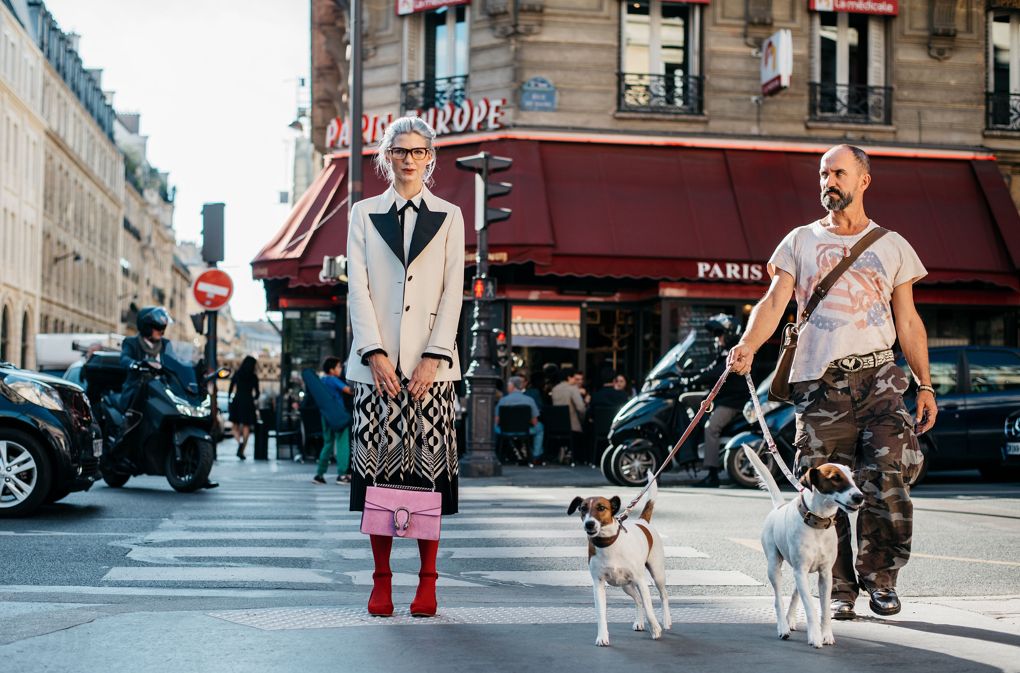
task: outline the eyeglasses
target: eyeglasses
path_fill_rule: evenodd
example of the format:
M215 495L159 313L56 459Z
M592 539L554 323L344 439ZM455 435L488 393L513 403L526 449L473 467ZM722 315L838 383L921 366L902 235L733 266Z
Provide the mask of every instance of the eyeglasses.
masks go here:
M422 160L428 157L431 149L423 147L412 148L392 147L386 151L393 157L399 160L404 160L409 153L414 160Z

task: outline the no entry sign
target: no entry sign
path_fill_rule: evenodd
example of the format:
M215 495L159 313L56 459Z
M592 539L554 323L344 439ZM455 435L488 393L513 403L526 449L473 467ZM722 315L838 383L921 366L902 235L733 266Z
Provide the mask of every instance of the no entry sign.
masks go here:
M193 287L193 294L199 304L208 310L218 310L227 304L232 295L233 289L233 283L228 274L218 269L211 269L202 273L195 281Z

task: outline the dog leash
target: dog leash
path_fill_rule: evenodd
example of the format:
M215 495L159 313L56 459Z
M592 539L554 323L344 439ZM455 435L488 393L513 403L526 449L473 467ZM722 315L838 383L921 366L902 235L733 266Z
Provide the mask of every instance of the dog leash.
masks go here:
M621 525L628 517L630 512L658 478L661 473L670 463L681 447L689 437L700 420L709 408L712 402L730 373L730 369L726 369L709 393L701 403L697 413L681 437L676 443L671 451L656 471L652 478L633 500L626 506L616 518Z
M787 479L799 493L806 490L804 486L796 479L781 457L764 417L760 404L756 388L749 372L745 377L749 389L757 420L760 427L761 427L766 445L774 460Z

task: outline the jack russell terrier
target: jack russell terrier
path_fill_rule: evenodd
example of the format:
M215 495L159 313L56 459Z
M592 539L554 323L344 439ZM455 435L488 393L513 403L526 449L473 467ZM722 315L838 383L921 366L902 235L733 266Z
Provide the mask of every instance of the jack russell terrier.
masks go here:
M620 587L634 600L637 612L633 627L636 632L645 630L646 615L649 622L652 639L660 639L663 628L671 629L671 619L665 581L664 547L660 536L650 523L658 487L649 473L650 488L635 506L635 510L641 508L639 519L627 524L619 523L615 517L621 506L620 498L616 495L609 499L602 497L574 498L566 512L570 515L579 510L585 532L588 537L588 563L593 585L597 622L596 646L609 646L606 597L606 583ZM661 626L655 617L646 577L646 568L654 581L662 603L663 621Z
M796 610L799 596L806 614L808 643L817 648L834 644L829 607L832 587L832 569L837 553L837 537L834 522L838 508L848 512L858 511L864 501L864 496L855 483L848 467L830 462L809 470L799 479L805 489L792 504L786 502L769 470L754 451L745 445L743 449L758 475L759 486L770 494L774 508L765 519L761 541L768 563L768 579L773 589L779 639L788 639L796 624ZM782 566L784 558L793 569L796 588L791 597L788 611L784 615L781 594ZM817 571L820 611L816 612L808 584L808 575Z

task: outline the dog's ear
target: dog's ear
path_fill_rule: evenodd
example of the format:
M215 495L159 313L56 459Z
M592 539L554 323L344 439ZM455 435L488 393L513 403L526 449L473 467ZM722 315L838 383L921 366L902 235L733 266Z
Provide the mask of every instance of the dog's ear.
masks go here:
M618 496L614 496L610 499L611 511L614 516L617 514L620 509L621 505L621 501Z
M583 500L581 497L575 497L571 502L569 506L567 511L568 515L573 515L577 508L582 504Z
M817 469L813 467L808 469L808 471L803 474L799 481L799 482L804 488L809 490L813 488L817 480Z

